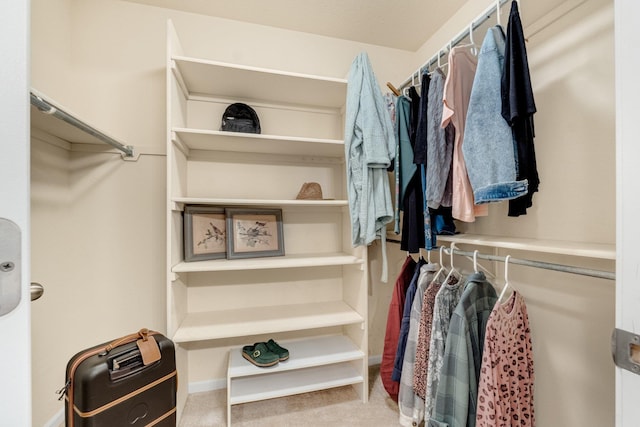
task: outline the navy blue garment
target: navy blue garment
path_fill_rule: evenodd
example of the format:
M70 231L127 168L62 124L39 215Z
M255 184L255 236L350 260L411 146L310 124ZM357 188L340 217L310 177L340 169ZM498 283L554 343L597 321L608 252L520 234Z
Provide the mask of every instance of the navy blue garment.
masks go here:
M418 110L418 117L415 142L414 147L414 164L423 165L427 163L427 133L428 123L427 119L428 95L430 83L430 78L428 74L424 72L421 82L421 91Z
M528 180L528 191L525 195L509 201L509 209L508 216L518 216L526 214L526 209L532 206L533 194L538 191L540 181L538 175L534 144L534 123L533 118L536 108L531 83L524 36L522 25L519 14L517 1L513 0L511 7L505 43L505 49L504 66L501 83L502 115L512 129L517 156L517 181Z
M401 202L403 214L402 223L401 250L411 253L418 253L420 248L425 248L424 217L423 200L424 196L419 168L415 168L412 176L407 185ZM415 88L411 87L409 90L410 109L409 134L412 151L415 147L417 128L417 124L419 116L420 98Z
M425 247L424 217L422 184L420 171L418 169L414 174L405 192L403 202L402 234L400 247L402 251L406 251L410 253L418 253L420 249Z
M399 382L401 381L402 366L404 361L404 356L407 343L410 324L411 312L413 301L417 291L417 286L421 268L423 266L427 263L421 256L416 265L412 279L406 292L400 331L392 376L392 380Z

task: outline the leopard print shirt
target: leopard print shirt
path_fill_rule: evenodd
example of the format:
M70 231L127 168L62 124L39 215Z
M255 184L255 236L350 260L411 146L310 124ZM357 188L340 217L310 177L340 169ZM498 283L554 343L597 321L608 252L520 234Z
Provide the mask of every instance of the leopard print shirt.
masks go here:
M496 304L487 324L478 392L476 427L535 427L534 404L534 373L532 344L526 305L520 293L515 291L505 304Z

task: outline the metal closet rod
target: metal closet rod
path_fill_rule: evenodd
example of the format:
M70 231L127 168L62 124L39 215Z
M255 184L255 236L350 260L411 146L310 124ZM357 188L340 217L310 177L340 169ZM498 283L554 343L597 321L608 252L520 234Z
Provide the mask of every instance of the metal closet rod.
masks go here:
M81 121L40 97L31 92L30 95L31 104L35 106L39 110L45 114L49 114L61 120L106 143L123 152L128 157L134 157L134 151L132 146L124 145L110 137Z
M537 268L556 271L611 280L615 280L615 272L583 268L561 264L515 258L510 256L509 263L527 266ZM443 250L450 256L452 249L454 255L458 255L473 258L475 251L464 251L456 248L444 247ZM501 262L505 262L506 256L493 255L477 252L476 258ZM402 243L398 240L389 238L385 241L392 243ZM433 248L431 251L439 250L439 248Z
M437 61L440 56L444 56L448 49L455 46L469 36L471 32L480 26L489 19L490 19L491 15L497 11L498 5L497 1L493 1L495 2L481 14L472 21L470 25L456 36L420 67L398 87L401 90L408 85L413 82L414 77L418 76L418 80L424 69L428 69L431 65ZM510 0L499 0L499 5L502 6Z
M553 263L516 258L509 256L509 264L517 264L537 268L587 276L611 280L615 280L615 272L612 272L585 268ZM491 255L478 252L477 254L477 258L501 262L505 262L506 256ZM474 251L464 251L454 248L446 248L443 250L450 255L452 250L454 255L458 255L468 257L474 257Z

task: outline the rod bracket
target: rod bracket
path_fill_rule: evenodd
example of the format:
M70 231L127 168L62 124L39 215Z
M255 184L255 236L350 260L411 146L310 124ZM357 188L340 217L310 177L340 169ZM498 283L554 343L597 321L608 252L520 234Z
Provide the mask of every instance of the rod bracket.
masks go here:
M141 154L135 151L133 146L128 145L124 147L127 149L127 152L122 152L121 155L123 160L128 161L134 161L132 162L138 161L140 155Z

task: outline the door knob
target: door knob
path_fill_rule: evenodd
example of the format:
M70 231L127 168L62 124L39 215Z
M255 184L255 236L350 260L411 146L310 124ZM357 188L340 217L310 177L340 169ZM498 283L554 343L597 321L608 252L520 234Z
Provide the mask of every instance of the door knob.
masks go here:
M34 301L38 299L43 295L44 291L44 287L39 283L35 282L31 282L30 288L31 300L32 301Z

